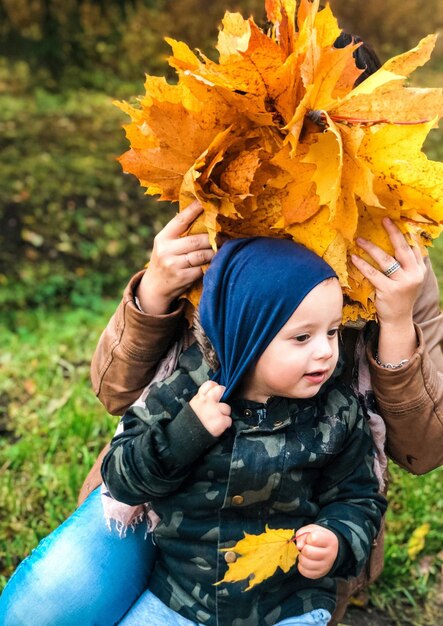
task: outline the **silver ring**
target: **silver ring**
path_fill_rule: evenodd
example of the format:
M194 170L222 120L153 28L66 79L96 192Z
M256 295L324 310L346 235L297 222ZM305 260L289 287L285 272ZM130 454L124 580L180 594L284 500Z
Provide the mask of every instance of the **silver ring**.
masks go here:
M385 276L389 276L396 272L397 270L401 268L400 262L396 261L384 271Z

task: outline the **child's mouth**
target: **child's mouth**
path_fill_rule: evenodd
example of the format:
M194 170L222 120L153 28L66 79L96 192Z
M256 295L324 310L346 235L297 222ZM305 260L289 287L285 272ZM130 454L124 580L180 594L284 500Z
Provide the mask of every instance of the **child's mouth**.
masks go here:
M304 375L305 380L310 383L315 384L323 383L326 379L327 370L321 370L323 371L319 371L309 372Z

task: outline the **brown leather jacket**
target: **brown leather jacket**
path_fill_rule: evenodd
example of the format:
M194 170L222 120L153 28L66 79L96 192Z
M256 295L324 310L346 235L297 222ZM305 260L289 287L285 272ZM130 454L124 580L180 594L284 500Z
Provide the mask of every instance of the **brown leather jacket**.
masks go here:
M417 474L423 474L443 464L443 316L440 311L437 280L427 259L428 269L422 290L414 310L418 344L416 351L409 363L399 370L388 370L377 365L373 356L377 337L373 336L367 348L372 385L376 396L379 410L387 425L387 452L393 460L408 471ZM184 330L183 307L179 306L172 314L154 317L143 313L135 305L134 292L144 272L140 272L132 278L125 291L121 302L99 340L91 365L91 377L94 391L111 414L121 415L130 404L136 400L155 372L156 366L171 344ZM383 566L383 529L376 541L366 572L350 584L346 583L339 593L339 602L332 624L336 624L345 611L348 599L351 594L379 576ZM89 474L80 492L79 503L101 482L100 465L107 446L100 455ZM352 359L357 333L346 328L343 334L346 352Z
M376 365L373 355L373 345L367 348L372 383L379 409L387 425L387 450L390 457L409 472L423 474L441 465L443 460L443 315L440 311L437 281L428 261L429 267L422 290L414 310L414 318L417 328L418 347L410 362L400 370L389 370ZM154 373L156 365L172 342L183 330L182 306L169 315L154 317L141 312L134 304L134 291L142 276L142 271L134 276L126 288L121 302L101 337L92 360L91 377L94 391L111 414L121 415L130 404L135 401ZM347 352L351 352L355 334L345 329L344 338L347 344Z

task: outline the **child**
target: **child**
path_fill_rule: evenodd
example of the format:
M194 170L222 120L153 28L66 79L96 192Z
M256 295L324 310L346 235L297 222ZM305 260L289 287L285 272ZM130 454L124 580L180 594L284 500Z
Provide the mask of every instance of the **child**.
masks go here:
M342 314L342 293L335 272L318 256L292 241L259 237L229 241L221 247L205 276L200 308L200 323L220 362L211 368L196 342L181 357L177 371L163 382L153 385L146 400L146 408L133 407L123 416L124 431L114 439L102 467L103 479L114 498L132 505L150 501L161 520L153 532L160 552L148 591L121 623L136 624L141 610L146 612L145 624L156 625L202 624L228 626L327 624L335 607L336 578L357 575L367 559L386 506L372 468L372 445L365 419L354 395L334 377L339 356L338 337ZM221 548L230 548L245 535L263 533L266 527L295 529L300 556L296 565L288 574L278 573L246 593L247 582L213 585L224 577L228 561L237 558L234 551L222 552Z

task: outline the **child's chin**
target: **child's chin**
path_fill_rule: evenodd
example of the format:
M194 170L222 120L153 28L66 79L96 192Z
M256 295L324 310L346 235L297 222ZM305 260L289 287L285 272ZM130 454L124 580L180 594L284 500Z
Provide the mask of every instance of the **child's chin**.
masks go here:
M300 395L299 394L299 398L304 398L308 399L313 397L317 395L320 388L320 384L318 388L318 389L307 391L306 394Z
M286 394L281 394L290 399L308 399L313 397L317 395L321 386L320 384L318 387L311 389L307 389L302 391L296 392L292 392L290 391Z

